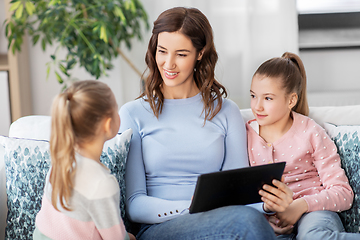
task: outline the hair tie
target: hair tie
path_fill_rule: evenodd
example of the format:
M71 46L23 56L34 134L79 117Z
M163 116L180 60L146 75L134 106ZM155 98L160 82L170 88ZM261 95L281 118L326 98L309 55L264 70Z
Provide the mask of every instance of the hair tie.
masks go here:
M69 92L67 92L66 95L66 99L70 101L72 100L73 96L73 94Z

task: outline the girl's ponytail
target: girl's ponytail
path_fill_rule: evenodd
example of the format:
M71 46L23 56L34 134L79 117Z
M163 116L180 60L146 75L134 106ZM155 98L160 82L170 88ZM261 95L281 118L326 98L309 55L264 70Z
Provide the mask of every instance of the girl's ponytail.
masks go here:
M106 117L110 117L114 116L114 111L117 112L117 106L115 98L110 88L103 82L91 80L85 81L78 81L74 83L67 89L56 97L53 102L51 116L51 132L50 141L51 163L52 166L50 176L50 182L52 186L51 201L55 209L59 210L57 204L59 202L62 208L67 210L71 210L69 201L74 188L74 179L76 168L75 149L80 148L85 144L94 140L100 122Z
M72 127L71 118L71 110L72 92L64 92L56 97L53 103L52 112L52 120L51 129L50 146L52 170L50 176L50 182L52 186L52 194L51 198L53 207L58 210L57 205L57 201L59 201L62 208L69 210L69 201L72 191L74 185L73 181L73 177L75 173L75 135Z
M305 68L303 63L299 56L293 53L287 52L285 52L281 57L289 60L296 66L300 73L301 77L300 83L296 89L294 89L298 95L298 99L297 103L293 109L296 112L302 114L306 116L309 114L309 108L307 98L307 92L306 90L307 86L307 82Z

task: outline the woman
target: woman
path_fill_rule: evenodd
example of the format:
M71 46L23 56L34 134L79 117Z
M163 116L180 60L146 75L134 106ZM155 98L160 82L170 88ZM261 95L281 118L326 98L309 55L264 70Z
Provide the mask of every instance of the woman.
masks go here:
M278 188L263 186L266 190L272 192L277 197L260 190L264 205L258 203L259 211L247 206L229 206L202 213L190 214L188 212L198 175L204 173L244 167L248 167L248 159L246 147L246 129L239 110L235 103L226 99L226 90L214 77L214 70L218 58L213 41L212 29L207 19L199 10L191 8L174 8L164 11L155 22L145 60L150 71L145 83L145 90L137 100L127 103L120 109L121 125L120 132L131 127L133 132L126 169L127 212L132 221L142 223L141 229L136 238L143 239L235 239L245 236L249 239L270 239L275 238L273 231L261 212L268 211L283 211L292 201L292 192L281 182L274 183Z

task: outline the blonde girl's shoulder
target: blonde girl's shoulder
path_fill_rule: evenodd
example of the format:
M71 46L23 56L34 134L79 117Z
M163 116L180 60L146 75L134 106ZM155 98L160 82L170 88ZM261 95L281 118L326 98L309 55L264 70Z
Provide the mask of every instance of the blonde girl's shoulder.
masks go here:
M76 190L88 198L92 198L95 196L109 197L119 191L119 186L117 181L115 177L111 174L109 170L94 160L86 159L81 159L78 163L78 167L75 178L75 190Z

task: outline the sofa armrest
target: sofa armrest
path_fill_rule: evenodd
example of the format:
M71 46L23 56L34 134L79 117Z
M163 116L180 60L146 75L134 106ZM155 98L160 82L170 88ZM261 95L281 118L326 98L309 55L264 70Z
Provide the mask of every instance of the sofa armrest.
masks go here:
M0 239L4 239L5 235L5 231L7 212L7 200L6 187L5 168L4 157L3 159L4 153L4 149L2 145L0 145Z

